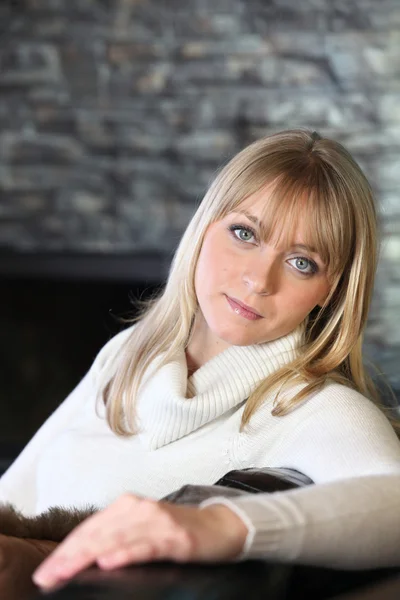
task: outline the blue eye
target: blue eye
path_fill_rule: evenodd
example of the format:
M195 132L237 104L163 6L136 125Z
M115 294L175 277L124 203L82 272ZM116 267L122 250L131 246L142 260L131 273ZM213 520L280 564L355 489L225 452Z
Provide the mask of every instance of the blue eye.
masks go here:
M241 225L236 225L234 224L228 227L229 231L233 234L235 238L242 242L246 243L255 241L255 232L249 227Z
M307 274L312 274L318 272L318 267L315 262L305 257L297 257L292 259L290 258L288 262L294 266L296 270L302 273ZM294 265L293 263L294 260Z

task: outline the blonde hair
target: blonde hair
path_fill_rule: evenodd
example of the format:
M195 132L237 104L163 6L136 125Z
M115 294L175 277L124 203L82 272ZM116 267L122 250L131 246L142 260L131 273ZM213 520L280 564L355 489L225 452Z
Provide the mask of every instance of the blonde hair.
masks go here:
M305 130L289 130L269 136L253 143L238 154L219 172L189 224L176 251L165 287L158 296L145 303L135 319L136 325L103 384L103 396L107 406L107 419L112 430L119 435L135 434L135 401L144 373L156 358L158 368L167 363L178 350L187 347L198 305L195 290L195 271L204 236L210 224L223 218L238 207L245 199L268 184L273 183L273 190L265 209L268 236L273 231L289 236L302 214L307 211L308 243L313 246L326 264L331 290L323 306L312 311L304 325L303 339L295 359L260 383L247 400L242 420L242 427L246 425L267 394L276 390L273 412L277 417L285 415L312 393L321 388L328 378L349 386L377 401L377 392L363 365L361 351L363 334L371 299L377 260L377 217L371 188L359 166L341 144ZM281 391L299 383L303 384L296 394L280 394Z

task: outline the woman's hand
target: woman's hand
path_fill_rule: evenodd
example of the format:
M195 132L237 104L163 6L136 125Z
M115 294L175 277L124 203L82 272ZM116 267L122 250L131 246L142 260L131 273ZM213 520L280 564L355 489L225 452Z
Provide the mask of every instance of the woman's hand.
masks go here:
M8 536L0 535L0 597L9 600L23 600L26 598L31 598L35 592L35 588L32 582L32 573L37 567L54 549L58 544L54 542L42 540L24 539Z
M102 569L112 569L135 563L157 560L171 560L179 562L200 561L209 562L231 560L238 556L244 545L248 531L242 520L232 511L224 505L213 505L202 510L196 507L182 506L140 498L131 494L125 494L104 510L90 517L76 528L41 565L34 575L34 580L39 586L50 587L73 576L93 563L97 563Z

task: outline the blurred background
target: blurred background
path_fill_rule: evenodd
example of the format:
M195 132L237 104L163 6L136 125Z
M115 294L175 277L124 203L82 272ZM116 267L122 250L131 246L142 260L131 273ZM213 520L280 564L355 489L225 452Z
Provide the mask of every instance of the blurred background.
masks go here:
M287 128L310 127L345 144L364 169L376 192L381 217L382 249L375 294L365 344L366 358L377 364L398 395L400 391L400 8L399 0L107 0L2 0L0 6L0 361L0 455L6 458L16 453L86 371L101 345L122 327L118 318L132 310L128 294L143 297L164 282L176 244L217 169L245 145L261 136Z

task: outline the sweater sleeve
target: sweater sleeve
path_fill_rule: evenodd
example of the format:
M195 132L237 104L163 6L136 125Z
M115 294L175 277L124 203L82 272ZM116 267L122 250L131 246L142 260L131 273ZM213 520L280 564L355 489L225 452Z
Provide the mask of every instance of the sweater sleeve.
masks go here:
M110 368L110 364L114 361L122 344L134 328L131 327L114 336L99 352L89 371L72 392L52 414L36 433L20 454L0 479L0 503L10 503L27 516L35 513L36 497L36 484L38 463L42 454L46 451L47 446L72 422L75 416L89 399L96 395L102 375Z
M93 393L92 374L90 370L73 391L51 415L36 433L20 454L0 479L0 502L12 503L17 509L27 515L33 514L35 510L36 498L36 481L37 463L41 453L45 451L46 446L66 427L87 397Z
M359 477L309 486L299 489L271 494L254 494L232 499L221 497L210 498L199 505L201 509L214 504L224 504L239 516L249 529L244 548L239 560L252 558L344 569L364 569L382 567L400 566L400 474Z

